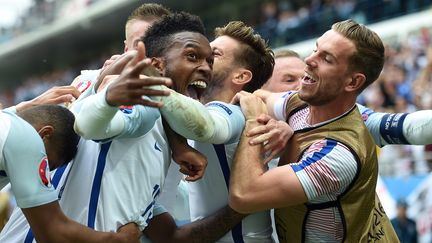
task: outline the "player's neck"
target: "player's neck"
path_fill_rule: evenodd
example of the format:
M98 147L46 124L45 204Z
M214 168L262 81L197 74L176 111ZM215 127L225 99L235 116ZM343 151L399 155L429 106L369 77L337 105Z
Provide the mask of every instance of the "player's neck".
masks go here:
M334 101L328 103L324 105L316 106L310 105L309 108L309 113L308 118L307 120L310 125L314 125L320 123L334 119L345 114L350 111L355 104L355 102L349 101L348 100L342 101L338 100L334 100Z

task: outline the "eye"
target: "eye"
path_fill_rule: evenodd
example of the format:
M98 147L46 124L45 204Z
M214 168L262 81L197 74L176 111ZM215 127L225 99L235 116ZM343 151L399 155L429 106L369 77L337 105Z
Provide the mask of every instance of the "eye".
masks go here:
M330 57L326 55L324 58L324 61L331 64L332 62L332 61L331 57Z
M215 50L214 49L213 54L216 58L216 56L221 56L221 53L217 50Z
M187 58L194 61L198 59L198 58L197 54L190 52L192 53L188 53L187 56Z
M213 66L214 62L214 60L213 56L209 58L207 58L208 65L209 64L211 66Z

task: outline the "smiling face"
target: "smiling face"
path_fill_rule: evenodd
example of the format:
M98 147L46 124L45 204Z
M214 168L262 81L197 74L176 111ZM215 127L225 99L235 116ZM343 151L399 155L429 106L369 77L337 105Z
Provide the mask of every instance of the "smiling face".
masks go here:
M173 89L180 93L193 98L199 99L202 93L207 86L212 77L213 61L213 55L210 47L209 42L205 36L199 33L193 32L181 32L173 35L173 41L166 51L162 58L163 67L162 68L162 75L171 78L173 81Z
M239 48L239 42L232 38L227 36L220 36L210 43L214 56L213 75L212 79L207 88L204 92L202 101L206 103L214 99L215 94L221 94L225 87L229 87L229 83L233 81L234 75L235 64L234 60L235 54L235 50Z
M239 49L239 42L236 40L228 36L220 36L210 43L210 45L213 51L215 61L214 65L213 74L213 81L220 82L231 81L230 75L232 74L231 72L235 66L235 50Z
M272 92L283 92L293 90L298 90L300 87L300 83L304 75L304 69L306 65L300 58L292 56L286 57L277 57L275 60L275 64L272 76L264 85L262 88L268 90Z
M299 97L310 104L315 106L324 105L332 101L345 95L344 88L352 80L352 73L349 69L350 58L353 54L355 50L354 44L349 40L333 30L329 30L320 37L316 43L316 48L313 52L305 61L307 65L305 69L305 76L302 80L299 92Z

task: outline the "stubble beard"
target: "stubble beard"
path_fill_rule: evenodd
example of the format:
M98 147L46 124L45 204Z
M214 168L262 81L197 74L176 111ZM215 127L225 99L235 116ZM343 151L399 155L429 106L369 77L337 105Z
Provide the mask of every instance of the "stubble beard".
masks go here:
M231 71L219 71L221 72L213 73L212 79L207 86L201 97L201 102L204 103L204 104L215 100L215 97L224 90L224 82L228 76L229 72Z

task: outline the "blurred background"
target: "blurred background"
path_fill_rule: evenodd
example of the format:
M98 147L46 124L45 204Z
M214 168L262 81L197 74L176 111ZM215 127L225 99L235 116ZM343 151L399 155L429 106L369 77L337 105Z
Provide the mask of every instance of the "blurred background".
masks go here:
M315 37L319 36L336 21L351 18L372 28L382 37L386 45L386 63L380 79L361 94L359 102L379 111L398 112L410 112L422 109L432 109L432 0L219 0L215 1L201 0L165 1L152 1L160 3L175 11L182 10L201 16L206 26L209 39L212 39L214 27L225 25L229 20L241 20L254 27L275 49L288 48L298 52L305 58L315 46ZM70 84L82 69L98 69L111 55L123 52L124 24L131 11L146 1L120 0L0 0L0 102L5 107L33 98L53 86ZM391 218L397 216L396 203L402 199L408 202L408 216L416 220L420 242L432 242L432 178L430 172L432 168L432 145L426 146L389 146L379 149L380 163L380 177L377 190L387 212Z

